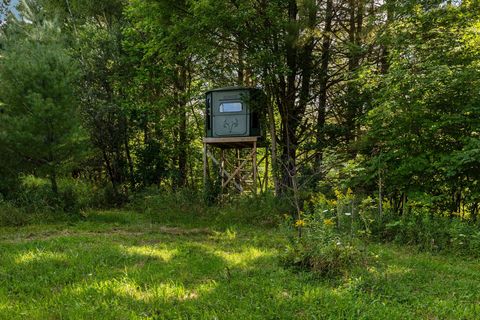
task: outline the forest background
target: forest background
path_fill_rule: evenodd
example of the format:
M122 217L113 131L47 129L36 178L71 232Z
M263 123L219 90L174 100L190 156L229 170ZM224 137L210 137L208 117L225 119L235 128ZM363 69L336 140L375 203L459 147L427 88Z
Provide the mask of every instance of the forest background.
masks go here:
M25 224L31 212L45 211L81 214L84 208L122 206L148 194L191 193L195 201L226 202L218 193L214 176L205 191L202 176L202 138L204 134L204 92L213 88L237 85L262 88L268 97L261 111L270 168L266 173L271 177L261 194L289 209L296 222L310 213L334 208L337 225L344 219L358 219L358 229L366 233L376 232L386 238L416 226L422 221L450 226L457 222L468 227L469 238L480 238L476 227L480 206L480 21L478 1L391 0L149 0L145 1L41 0L20 2L17 14L11 14L12 3L0 2L0 195L4 224ZM436 247L427 235L425 243ZM445 244L456 237L450 235Z

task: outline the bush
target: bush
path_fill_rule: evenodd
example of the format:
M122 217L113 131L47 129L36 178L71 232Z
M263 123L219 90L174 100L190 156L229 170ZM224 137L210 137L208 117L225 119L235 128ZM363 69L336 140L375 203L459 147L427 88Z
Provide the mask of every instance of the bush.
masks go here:
M83 216L81 212L90 208L97 208L106 207L108 203L106 195L106 189L80 180L69 178L65 178L59 179L59 190L58 195L54 193L48 180L36 177L32 175L21 177L21 183L18 189L14 194L10 194L8 198L0 198L1 208L0 225L7 226L14 226L23 225L34 222L43 222L58 221L64 219L77 219Z
M289 244L283 257L284 264L301 270L310 271L319 276L324 277L333 277L346 274L353 269L360 267L364 268L368 264L369 256L359 240L346 237L340 234L336 228L334 219L330 218L326 218L322 215L315 214L311 214L304 219L298 220L295 224L299 232L298 236L292 236L290 231ZM291 219L286 223L291 226Z
M401 244L415 245L421 250L435 252L446 251L457 254L474 256L476 257L480 256L480 228L471 221L460 220L459 218L449 218L431 214L424 211L418 210L402 216L391 214L385 216L383 227L378 229L377 239L384 241L392 241Z
M27 212L35 212L56 211L61 205L60 197L52 191L50 184L47 180L28 175L21 178L21 184L19 189L10 200L11 203Z
M31 216L27 215L25 211L21 209L16 207L9 202L1 201L0 204L0 226L22 226L27 224L31 221Z
M108 200L109 188L95 185L91 183L76 179L70 178L63 178L58 180L59 190L58 194L54 194L48 180L29 175L22 178L22 181L20 189L11 200L16 205L24 208L30 211L54 211L75 214L82 210L90 208L102 208L110 205Z
M382 215L379 215L378 200L370 197L359 197L349 190L342 192L335 190L335 199L329 199L322 194L318 194L305 205L307 211L314 214L333 219L336 225L335 229L341 234L368 240L387 242L393 242L415 246L421 250L433 252L447 251L458 254L476 256L480 256L480 228L474 221L455 216L435 212L426 202L412 200L410 205L406 206L402 214L394 212L388 203L384 203Z

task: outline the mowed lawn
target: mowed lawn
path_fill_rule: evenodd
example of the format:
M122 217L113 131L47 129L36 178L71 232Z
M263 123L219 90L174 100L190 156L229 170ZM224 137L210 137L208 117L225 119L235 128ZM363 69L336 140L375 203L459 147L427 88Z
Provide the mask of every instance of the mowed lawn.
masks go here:
M19 228L0 228L0 319L480 319L480 261L444 255L421 254L412 248L370 244L370 249L379 259L368 268L334 280L317 279L308 274L283 268L279 257L283 249L281 233L274 229L243 226L218 229L192 226L165 226L160 223L152 224L132 213L118 211L93 214L87 221L49 225L37 225Z

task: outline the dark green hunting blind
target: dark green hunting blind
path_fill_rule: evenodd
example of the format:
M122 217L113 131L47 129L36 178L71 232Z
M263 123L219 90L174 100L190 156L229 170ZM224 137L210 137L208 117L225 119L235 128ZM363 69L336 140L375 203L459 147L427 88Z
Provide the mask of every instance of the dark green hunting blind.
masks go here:
M265 96L261 89L238 87L222 88L209 91L206 94L205 132L206 137L218 138L223 137L258 137L262 135L261 124L261 113L262 107L265 103Z

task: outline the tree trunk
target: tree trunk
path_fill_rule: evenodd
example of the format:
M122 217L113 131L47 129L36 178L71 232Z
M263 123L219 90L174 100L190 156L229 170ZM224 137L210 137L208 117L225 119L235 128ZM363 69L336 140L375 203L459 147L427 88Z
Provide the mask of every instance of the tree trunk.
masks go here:
M115 195L117 195L117 185L114 172L108 156L105 150L102 150L102 154L104 159L105 165L107 169L107 173L109 177L112 184L112 187Z
M293 185L292 177L296 175L296 128L298 120L295 110L296 90L297 60L297 41L299 37L298 29L292 27L287 31L286 48L286 60L288 71L285 83L285 78L281 75L280 80L283 90L281 99L281 104L279 107L282 123L282 153L281 157L282 173L282 183L281 194L286 194L292 189ZM289 22L293 25L297 25L297 19L298 9L296 0L289 0L288 5L288 12Z
M244 52L243 47L241 42L239 41L240 42L238 45L238 61L237 80L237 85L239 86L243 86L244 84L244 75L245 71L244 56Z
M126 122L124 136L124 144L126 155L127 160L129 168L130 182L132 189L135 185L134 166L130 151L129 141L128 130L129 125L127 119Z
M322 170L323 154L324 145L325 147L323 130L326 122L327 98L327 88L329 77L328 75L331 52L330 53L331 43L331 38L333 15L333 0L327 0L325 15L325 24L323 36L320 72L320 81L319 85L320 89L319 94L317 122L317 131L316 140L317 144L316 167L319 174Z
M350 46L351 46L348 59L348 70L350 74L350 77L354 77L354 73L358 69L360 62L360 53L359 51L361 43L361 36L363 25L364 7L363 0L349 0L349 29L348 34ZM361 108L358 96L359 93L356 84L349 83L347 86L347 98L346 127L346 134L345 139L347 144L355 140L356 136L356 121Z
M58 186L56 176L56 171L54 167L51 168L50 177L51 187L54 194L57 195L58 195Z
M177 91L178 99L177 97L178 105L179 118L178 143L179 141L178 149L178 178L176 183L176 187L182 188L186 186L187 182L187 150L188 146L187 121L187 115L186 108L187 102L184 96L186 94L187 84L186 85L187 79L187 64L186 62L179 67L177 87L178 93Z
M279 195L279 190L280 192L278 178L277 174L278 172L277 147L277 141L275 123L274 113L273 106L270 95L267 98L268 117L271 140L271 155L272 169L274 185L275 195Z
M388 72L389 67L390 67L388 59L389 51L387 46L384 42L381 46L380 59L380 70L382 74L387 74ZM393 4L391 0L387 0L386 3L387 17L385 23L384 29L387 30L393 18Z

